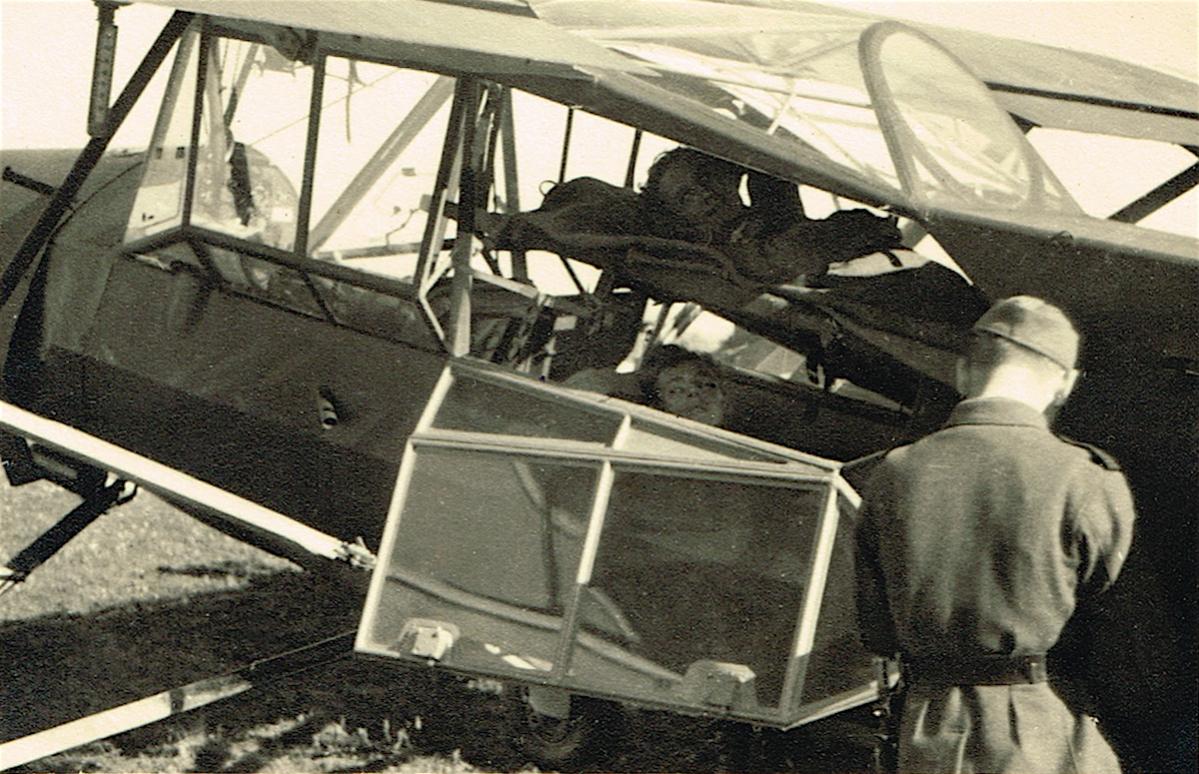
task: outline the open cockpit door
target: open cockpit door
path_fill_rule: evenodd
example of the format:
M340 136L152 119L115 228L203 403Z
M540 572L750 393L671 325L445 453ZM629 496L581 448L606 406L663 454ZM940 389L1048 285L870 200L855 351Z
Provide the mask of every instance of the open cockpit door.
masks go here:
M545 385L464 359L448 365L405 452L357 642L357 650L371 655L628 701L636 705L742 718L784 728L798 725L874 699L872 660L857 641L849 538L859 498L838 475L838 464L616 400Z
M902 186L919 208L932 207L947 200L957 203L974 201L981 206L1082 213L1009 115L995 101L984 84L971 74L965 65L926 34L897 22L882 22L866 30L860 42L862 68L870 95Z

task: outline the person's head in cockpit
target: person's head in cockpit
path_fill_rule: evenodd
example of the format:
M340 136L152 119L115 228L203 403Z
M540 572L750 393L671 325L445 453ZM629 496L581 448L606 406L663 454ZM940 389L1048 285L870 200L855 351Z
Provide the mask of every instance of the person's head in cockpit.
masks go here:
M726 397L719 367L710 357L672 345L665 345L652 350L647 354L639 371L639 382L644 402L649 406L713 426L721 426L725 419Z
M642 212L655 232L674 238L704 243L723 242L747 212L740 195L740 182L745 170L737 165L688 147L679 147L661 154L649 169L647 180L641 192Z

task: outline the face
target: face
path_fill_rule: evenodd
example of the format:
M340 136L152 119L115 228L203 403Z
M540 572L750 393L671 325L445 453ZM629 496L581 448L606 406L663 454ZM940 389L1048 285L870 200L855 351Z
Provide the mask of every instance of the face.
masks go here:
M699 178L690 164L674 163L665 170L659 182L659 196L669 209L676 215L691 223L704 223L714 225L725 225L740 217L743 210L737 186L740 181L704 181Z
M680 416L714 426L719 425L723 418L724 394L718 379L703 364L694 361L683 363L663 370L657 377L656 388L662 409Z

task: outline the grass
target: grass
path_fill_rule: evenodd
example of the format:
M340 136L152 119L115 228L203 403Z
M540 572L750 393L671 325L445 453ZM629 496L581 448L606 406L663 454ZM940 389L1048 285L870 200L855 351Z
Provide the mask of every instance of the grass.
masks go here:
M303 573L289 563L238 542L173 509L145 492L102 516L0 602L0 739L11 739L165 689L237 669L259 659L356 627L361 590ZM136 771L467 771L526 767L490 730L502 726L502 703L456 679L348 659L216 704L32 763L26 771ZM0 483L0 562L12 556L78 502L77 497L42 482L16 488Z

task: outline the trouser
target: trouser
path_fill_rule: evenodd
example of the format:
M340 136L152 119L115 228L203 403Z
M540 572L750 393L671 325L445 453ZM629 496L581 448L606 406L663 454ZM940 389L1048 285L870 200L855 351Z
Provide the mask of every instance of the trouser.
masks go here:
M1060 772L1075 774L1096 774L1119 773L1120 767L1114 752L1103 737L1094 718L1071 710L1047 682L1004 685L950 686L916 681L907 686L900 719L899 740L899 771L926 774L939 772L1037 774Z

